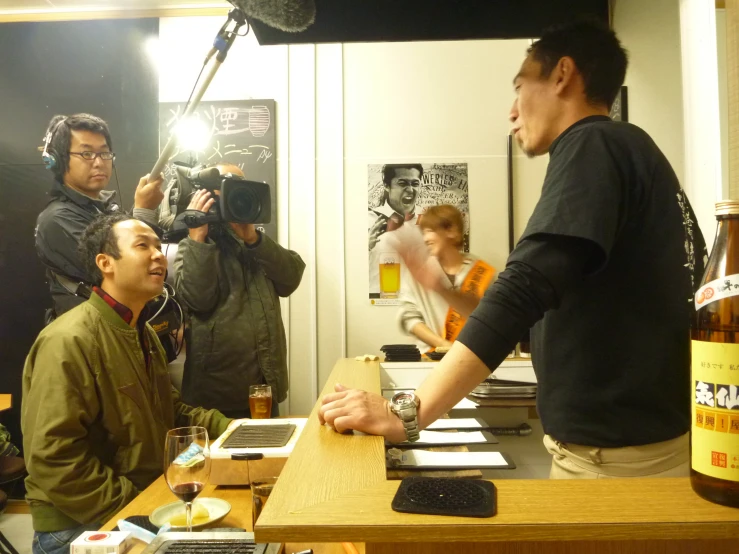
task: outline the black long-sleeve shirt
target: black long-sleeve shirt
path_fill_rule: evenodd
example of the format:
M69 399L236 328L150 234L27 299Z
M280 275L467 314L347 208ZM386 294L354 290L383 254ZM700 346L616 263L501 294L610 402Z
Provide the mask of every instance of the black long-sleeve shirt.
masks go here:
M76 283L92 284L92 280L78 254L78 247L82 234L86 228L98 215L116 213L122 210L115 200L115 191L101 191L98 199L92 199L56 181L49 194L50 201L38 217L35 233L35 244L38 256L47 269L47 275L55 313L57 317L87 300L84 296L77 296L68 290L59 280L59 275ZM134 209L134 216L158 231L156 213L147 209Z
M560 135L550 147L550 161L540 199L522 237L506 267L470 317L458 339L494 370L531 325L532 358L538 382L537 406L545 432L560 441L602 447L621 447L666 441L688 432L690 420L690 321L694 313L692 298L704 270L706 247L691 206L666 158L645 132L632 125L597 116L582 119Z

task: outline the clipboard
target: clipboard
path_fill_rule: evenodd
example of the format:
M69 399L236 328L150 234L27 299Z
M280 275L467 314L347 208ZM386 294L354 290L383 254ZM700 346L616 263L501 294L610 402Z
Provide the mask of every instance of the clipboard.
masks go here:
M442 470L447 471L477 469L515 469L516 465L507 453L499 452L433 452L421 449L401 450L397 448L391 448L386 454L386 463L387 469L398 470Z
M487 431L478 430L474 431L448 432L444 431L422 430L418 441L411 443L406 441L401 443L393 443L386 440L385 444L389 447L417 448L428 447L451 446L464 446L472 444L498 444L498 441L493 434Z
M490 428L490 424L479 418L450 418L446 419L438 419L425 428L427 430L486 430Z

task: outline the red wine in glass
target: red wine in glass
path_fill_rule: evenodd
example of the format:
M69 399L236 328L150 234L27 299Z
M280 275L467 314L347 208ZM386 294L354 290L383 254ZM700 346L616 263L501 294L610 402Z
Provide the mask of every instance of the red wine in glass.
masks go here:
M185 503L187 522L187 531L192 532L192 502L204 488L208 478L210 469L209 443L207 429L193 426L174 429L168 431L165 441L164 464L164 475L170 490Z
M192 503L198 495L204 489L204 484L199 482L194 482L190 483L184 483L178 484L172 487L172 492L181 500L186 503Z

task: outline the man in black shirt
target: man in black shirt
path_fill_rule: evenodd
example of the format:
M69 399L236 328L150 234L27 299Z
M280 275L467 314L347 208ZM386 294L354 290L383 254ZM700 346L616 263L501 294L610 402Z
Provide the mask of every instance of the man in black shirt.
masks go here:
M92 281L77 253L78 244L83 231L97 215L114 213L120 210L114 192L105 190L112 175L115 156L112 149L112 139L106 122L99 117L83 113L70 116L55 116L50 122L44 141L43 161L55 176L48 205L38 217L35 242L38 255L46 267L54 309L47 319L53 319L85 301L89 294L89 285ZM133 216L154 227L158 224L156 210L163 196L160 177L148 183L148 175L141 178L135 192Z
M551 155L540 199L524 233L495 284L490 287L449 353L417 391L419 428L424 428L447 411L495 369L527 329L532 326L532 357L538 381L538 409L546 435L544 442L553 457L551 477L572 477L688 475L690 323L693 312L692 297L704 270L705 244L690 204L665 156L645 132L632 124L612 122L607 115L625 77L627 56L613 32L595 23L579 21L547 32L531 48L513 82L517 96L510 114L514 136L528 156ZM337 386L337 392L324 398L320 416L337 430L354 429L404 441L404 425L381 397Z

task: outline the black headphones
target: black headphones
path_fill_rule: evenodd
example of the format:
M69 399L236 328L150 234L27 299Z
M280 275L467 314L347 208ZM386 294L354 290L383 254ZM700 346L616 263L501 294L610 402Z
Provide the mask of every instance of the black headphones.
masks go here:
M59 165L58 154L50 146L54 135L62 124L68 119L65 115L53 128L49 128L44 138L44 149L42 153L42 159L46 169L54 171Z

